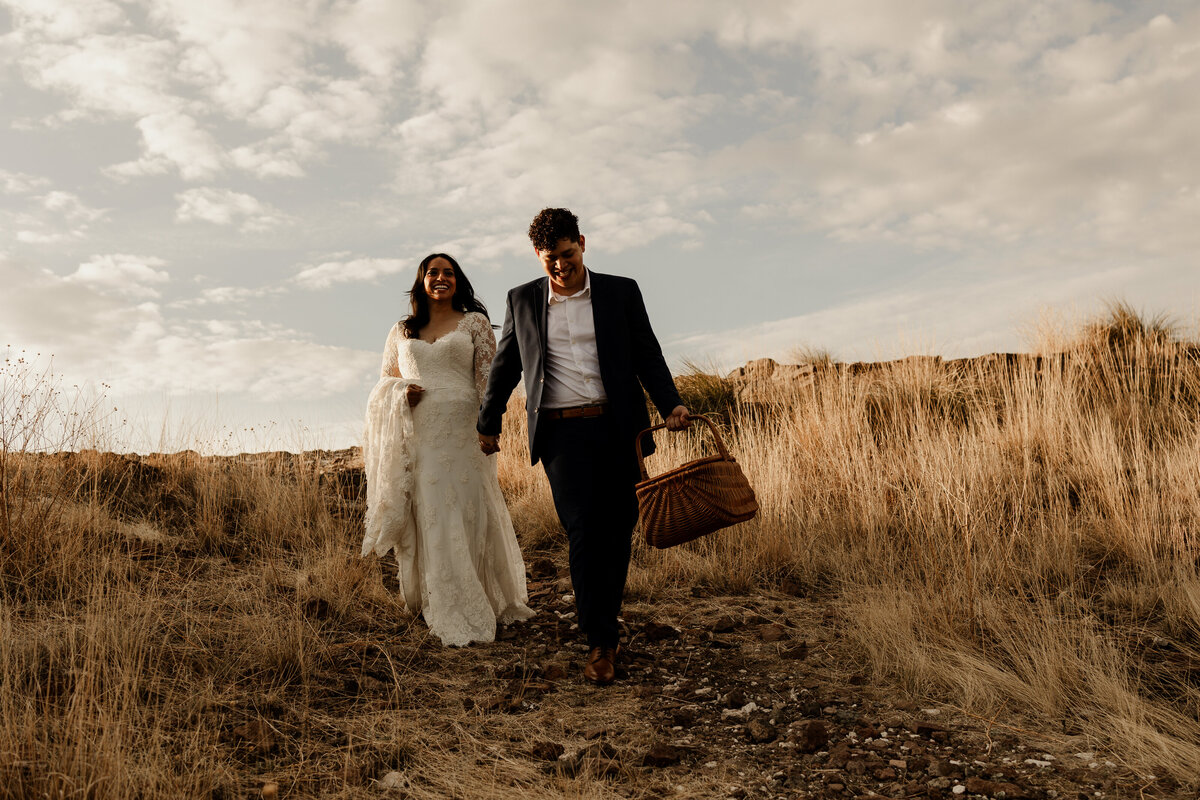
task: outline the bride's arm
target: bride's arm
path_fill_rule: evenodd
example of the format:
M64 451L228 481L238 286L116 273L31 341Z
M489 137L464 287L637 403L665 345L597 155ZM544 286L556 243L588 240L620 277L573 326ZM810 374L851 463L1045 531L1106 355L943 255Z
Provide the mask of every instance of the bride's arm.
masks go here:
M478 398L481 403L487 383L492 361L496 352L496 340L490 322L485 315L475 313L470 322L470 327L474 348L474 378Z
M380 378L395 377L401 377L398 365L398 348L397 341L402 327L398 322L390 332L387 338L382 360Z

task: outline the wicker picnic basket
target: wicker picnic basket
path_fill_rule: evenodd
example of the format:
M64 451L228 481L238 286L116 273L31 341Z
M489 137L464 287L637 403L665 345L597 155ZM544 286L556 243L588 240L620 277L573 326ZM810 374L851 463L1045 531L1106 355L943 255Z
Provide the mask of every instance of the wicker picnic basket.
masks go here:
M647 544L661 549L687 542L721 529L754 518L759 508L753 491L740 467L729 453L715 425L706 416L691 417L706 424L716 443L718 454L695 460L651 478L647 475L641 444L643 436L666 426L660 424L642 431L636 439L636 449L641 478L636 487L640 522Z

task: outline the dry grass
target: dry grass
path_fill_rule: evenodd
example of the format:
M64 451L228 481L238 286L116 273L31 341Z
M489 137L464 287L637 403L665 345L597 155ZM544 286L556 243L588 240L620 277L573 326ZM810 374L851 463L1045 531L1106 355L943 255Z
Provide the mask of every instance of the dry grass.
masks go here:
M947 694L980 715L1026 714L1048 731L1083 735L1138 772L1194 777L1200 772L1200 585L1196 568L1200 542L1200 348L1177 340L1165 320L1142 321L1126 307L1115 306L1107 317L1079 330L1067 352L953 369L925 359L904 360L854 378L830 369L818 375L817 389L763 415L732 412L729 440L760 496L760 519L691 547L640 554L634 585L649 593L666 584L707 584L726 592L779 583L844 604L850 637L870 658L877 676L918 694ZM673 464L696 457L697 441L669 438L657 457Z
M682 587L735 594L782 588L840 606L848 639L874 668L876 680L920 696L948 697L979 716L1022 719L1049 734L1083 736L1135 771L1192 780L1200 768L1200 583L1196 571L1200 508L1200 378L1196 347L1179 342L1161 320L1147 323L1119 306L1106 320L1078 331L1069 353L950 369L929 360L905 361L854 377L829 365L818 372L817 389L749 414L716 377L684 380L726 415L727 440L758 491L762 512L755 522L669 552L637 550L629 592L644 603ZM570 736L554 703L525 725L470 712L463 680L479 651L446 651L432 643L383 583L377 562L356 557L362 509L324 485L314 460L283 454L220 462L185 454L140 460L92 451L39 455L38 450L78 450L96 409L81 409L26 365L7 365L0 409L0 797L237 797L270 778L292 796L374 797L371 781L390 769L405 768L411 797L607 797L609 783L549 776L495 749L500 739L522 749L537 735ZM529 560L562 550L545 477L529 465L520 410L515 403L502 444L501 478ZM663 437L650 471L695 457L706 445L698 433ZM622 709L603 705L592 713L619 717Z

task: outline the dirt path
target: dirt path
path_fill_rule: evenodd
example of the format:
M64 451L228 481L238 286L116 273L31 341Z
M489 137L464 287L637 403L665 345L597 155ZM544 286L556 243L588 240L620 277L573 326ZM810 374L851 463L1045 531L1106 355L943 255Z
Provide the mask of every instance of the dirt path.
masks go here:
M1014 719L982 720L939 705L920 707L873 685L842 647L837 609L789 596L695 598L682 595L627 603L624 618L629 636L622 653L617 684L599 689L581 678L583 648L573 627L573 604L566 579L552 576L531 582L531 603L540 613L532 620L503 630L497 643L460 649L442 648L417 620L386 634L378 628L349 643L335 643L325 682L337 686L324 723L334 733L327 747L355 765L346 775L347 796L448 797L810 798L857 797L1133 798L1179 796L1180 788L1168 781L1138 778L1075 737L1037 735ZM279 780L282 789L296 768L265 754L258 764L262 781ZM311 739L318 714L311 711L302 734ZM386 741L389 720L400 741ZM357 752L345 731L357 730ZM396 729L395 716L412 724ZM329 626L331 640L345 636ZM251 732L243 746L255 747Z

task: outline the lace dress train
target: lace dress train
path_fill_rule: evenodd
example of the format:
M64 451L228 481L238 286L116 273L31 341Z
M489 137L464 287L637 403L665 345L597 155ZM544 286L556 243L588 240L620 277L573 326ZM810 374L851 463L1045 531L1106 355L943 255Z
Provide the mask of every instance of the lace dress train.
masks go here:
M362 554L396 552L400 585L408 608L422 614L431 631L449 646L495 640L496 623L530 618L523 560L496 474L496 460L480 452L474 423L496 343L490 324L483 314L469 313L452 332L432 342L404 338L402 325L397 324L389 334L379 381L369 397L363 449L369 500ZM408 407L404 389L415 382L426 390L417 407Z

